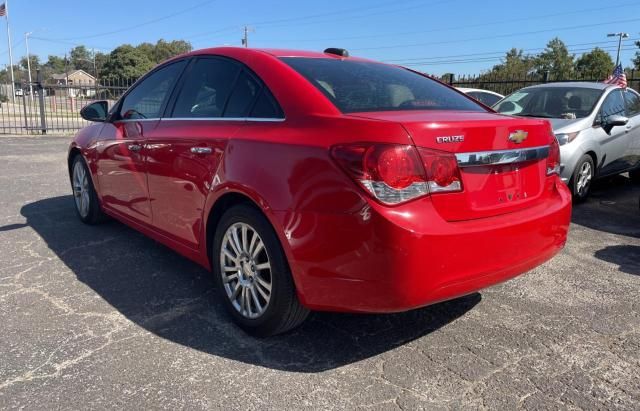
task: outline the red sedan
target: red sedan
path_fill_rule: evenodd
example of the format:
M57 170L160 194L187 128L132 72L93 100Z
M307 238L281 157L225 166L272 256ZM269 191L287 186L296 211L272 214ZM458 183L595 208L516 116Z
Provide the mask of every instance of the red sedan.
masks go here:
M311 310L363 312L392 312L408 310L461 296L519 275L553 257L565 244L571 213L571 194L559 178L559 148L547 121L501 116L451 88L412 70L351 57L342 49L328 49L323 53L224 47L196 51L164 62L142 78L108 111L106 102L96 102L82 109L83 118L97 122L79 132L70 146L68 164L77 212L82 221L93 225L107 215L131 226L213 271L221 295L232 317L246 332L262 336L284 332L300 324Z

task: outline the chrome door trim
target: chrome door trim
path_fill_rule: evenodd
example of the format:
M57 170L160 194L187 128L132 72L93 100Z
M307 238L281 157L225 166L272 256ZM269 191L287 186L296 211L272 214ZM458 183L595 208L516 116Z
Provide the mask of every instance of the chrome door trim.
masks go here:
M194 118L186 117L180 117L172 118L166 117L168 118L161 118L160 121L224 121L231 121L254 122L281 122L285 121L285 118L263 118L241 117L192 117Z
M548 157L549 151L549 146L541 146L537 147L508 150L506 150L460 153L455 154L459 167L467 167L493 165L509 164L542 159Z

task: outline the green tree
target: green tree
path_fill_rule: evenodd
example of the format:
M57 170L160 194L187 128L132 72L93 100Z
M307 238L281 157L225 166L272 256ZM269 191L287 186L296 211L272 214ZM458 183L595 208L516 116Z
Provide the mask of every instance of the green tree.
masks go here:
M111 52L100 72L101 78L105 78L110 80L127 79L136 79L144 74L152 68L154 64L144 52L137 48L127 44L118 47Z
M192 50L192 46L189 42L182 40L175 40L170 42L160 39L156 44L154 48L153 57L155 62L159 63L177 55L189 52Z
M92 52L88 50L85 46L81 45L72 49L69 54L70 56L70 67L73 69L78 69L83 70L88 73L93 73L93 56Z
M53 73L58 74L64 73L68 66L68 62L63 58L58 56L50 55L49 54L47 62L43 66L48 69Z
M30 55L29 61L32 71L35 71L40 65L39 57L36 55ZM26 55L25 57L24 55L20 60L19 65L25 70L27 70L29 66Z
M638 70L639 68L640 70L640 51L637 51L633 60L632 60L634 65L634 69ZM636 47L640 48L640 41L636 41L635 43Z
M136 46L136 50L137 49L145 55L150 61L155 62L155 56L154 58L155 50L155 45L151 43L147 42L145 42Z
M574 63L574 55L570 54L564 42L556 37L547 43L546 49L536 57L535 62L536 71L540 74L548 71L552 79L559 80L570 78L573 73Z
M523 54L523 50L520 50L513 48L506 53L505 57L501 63L493 67L488 74L493 77L497 76L501 78L521 78L531 73L534 67L535 59L529 56Z
M611 73L614 67L614 63L609 53L600 48L596 47L591 51L580 56L575 63L575 70L585 76L591 76L599 78L607 75Z

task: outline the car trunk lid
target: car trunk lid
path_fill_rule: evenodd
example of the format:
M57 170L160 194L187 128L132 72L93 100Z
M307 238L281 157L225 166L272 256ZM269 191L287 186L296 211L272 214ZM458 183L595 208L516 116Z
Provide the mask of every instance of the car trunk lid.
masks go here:
M398 122L406 129L416 146L455 154L460 168L463 190L459 192L432 194L432 200L440 215L448 221L459 221L490 217L515 211L538 204L549 195L551 185L547 177L546 160L549 149L551 130L547 121L536 119L519 119L487 112L419 111L399 111L393 112L358 113L353 116L378 120Z

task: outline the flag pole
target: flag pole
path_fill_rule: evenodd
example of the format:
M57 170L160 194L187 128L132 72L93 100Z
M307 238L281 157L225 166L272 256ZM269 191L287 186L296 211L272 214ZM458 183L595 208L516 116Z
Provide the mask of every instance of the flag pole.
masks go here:
M5 0L4 4L5 8L5 14L7 29L9 56L11 82L12 102L15 103L15 80L13 66L12 44L10 28L9 21L9 13L8 0Z

